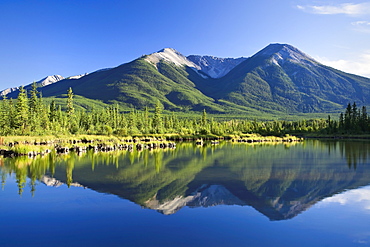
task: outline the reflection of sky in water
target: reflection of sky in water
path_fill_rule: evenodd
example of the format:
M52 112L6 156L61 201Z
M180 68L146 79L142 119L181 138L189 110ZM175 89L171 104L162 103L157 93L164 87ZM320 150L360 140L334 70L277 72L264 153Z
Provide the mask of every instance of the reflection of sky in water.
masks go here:
M361 188L349 190L325 199L319 202L307 212L309 216L310 212L323 218L322 228L330 228L334 231L341 232L342 236L347 234L353 244L349 246L370 246L370 220L368 215L370 215L370 186L366 186ZM349 243L344 243L340 246L347 246Z
M143 158L145 153L134 161L128 160L131 156L124 156L117 165L109 160L106 166L104 159L98 160L99 155L93 156L95 164L92 168L89 156L76 158L72 166L63 163L56 166L55 178L64 184L57 187L46 186L38 176L36 182L36 192L32 195L30 177L26 179L22 196L18 195L17 177L14 173L6 172L6 179L4 187L0 194L0 210L3 224L0 228L0 246L36 246L52 242L57 246L144 246L370 246L370 186L361 187L370 183L370 166L367 158L359 159L370 150L370 145L341 142L337 145L330 145L330 156L325 145L314 148L311 144L317 142L308 142L307 147L297 145L285 150L284 146L250 148L245 146L225 147L209 151L204 157L199 155L199 149L177 149L175 153L154 153L163 155L159 157L150 154L147 164ZM219 185L243 199L245 203L215 206L210 204L205 207L186 206L172 215L163 215L153 210L144 209L135 201L151 199L153 195L144 193L150 191L152 187L157 186L164 199L172 200L166 193L174 192L175 196L188 196L204 184ZM69 167L73 172L73 181L81 184L85 188L65 185ZM190 190L188 194L176 194L174 181L185 182L178 185ZM282 215L292 212L291 216L283 220L271 217L274 209L280 210ZM142 197L133 197L135 190L128 190L131 185L141 185L142 189L135 191ZM14 166L14 170L21 171L18 166ZM123 180L128 182L117 187ZM354 160L362 160L355 165ZM161 164L157 168L155 160Z
M347 191L329 198L325 198L325 199L321 201L320 206L322 207L327 206L331 206L331 204L339 204L345 206L350 206L357 209L361 209L368 210L368 213L370 213L370 186L368 186L361 188Z

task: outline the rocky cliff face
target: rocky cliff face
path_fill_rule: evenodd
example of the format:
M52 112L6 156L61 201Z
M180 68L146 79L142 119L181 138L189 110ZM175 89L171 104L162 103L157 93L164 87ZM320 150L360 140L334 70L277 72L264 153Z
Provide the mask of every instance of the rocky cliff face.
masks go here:
M242 62L246 60L247 58L242 57L238 58L220 58L212 56L207 56L191 55L186 58L191 61L199 67L201 71L208 75L212 78L220 78L224 76L228 73L234 68Z

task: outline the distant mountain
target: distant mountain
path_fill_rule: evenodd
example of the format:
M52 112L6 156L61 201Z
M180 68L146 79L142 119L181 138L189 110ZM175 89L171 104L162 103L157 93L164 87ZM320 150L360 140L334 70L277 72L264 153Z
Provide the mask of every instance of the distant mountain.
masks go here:
M186 58L191 61L199 67L202 72L203 72L212 78L220 78L224 76L228 73L235 67L239 64L247 59L247 58L242 57L238 58L220 58L212 56L207 56L191 55Z
M0 91L0 96L8 95L9 94L13 92L15 92L20 88L18 87L14 87L12 88L8 88L4 90Z
M78 75L67 77L69 78L64 78L64 77L60 75L56 75L48 76L36 82L37 87L41 88L51 84L53 84L62 80L79 79L82 77L87 75L89 73L85 73L85 74ZM12 96L15 96L16 93L17 95L19 91L19 87L15 87L13 88L9 88L2 91L0 91L0 95L7 95L12 93ZM33 83L31 83L23 87L27 90L31 89Z
M59 75L54 75L52 76L48 76L36 82L37 87L43 87L57 82L64 79L65 78ZM15 87L13 88L9 88L2 91L0 93L1 96L10 94L11 93L18 93L19 87ZM31 83L27 85L26 84L25 89L30 89L33 83Z
M205 109L209 112L218 113L236 113L265 112L277 114L312 113L325 113L342 111L348 103L355 102L359 105L370 105L370 79L346 73L321 64L291 45L285 44L270 44L250 58L220 58L209 56L201 56L191 55L187 57L172 48L166 48L160 51L138 58L131 62L109 69L100 70L81 77L64 79L51 84L39 87L44 97L58 97L66 93L69 87L73 88L74 94L86 98L100 101L108 104L117 103L124 107L141 109L147 106L152 107L159 100L166 110L181 111L187 110L198 111ZM17 97L16 89L10 89L6 92L13 98Z

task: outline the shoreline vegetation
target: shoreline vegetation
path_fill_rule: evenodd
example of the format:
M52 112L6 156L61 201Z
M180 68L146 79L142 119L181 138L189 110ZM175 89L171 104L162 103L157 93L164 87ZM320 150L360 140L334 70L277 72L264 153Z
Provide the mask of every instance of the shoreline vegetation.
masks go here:
M14 136L0 137L0 155L7 157L25 156L34 157L40 155L42 156L53 152L57 154L66 154L70 152L82 153L92 149L95 152L105 152L121 150L130 151L141 151L145 149L153 150L158 149L172 149L176 148L176 143L186 141L192 141L194 145L201 146L208 144L212 145L216 145L223 141L228 141L238 143L262 144L263 143L290 143L303 141L303 138L294 136L287 135L283 137L269 136L262 136L253 134L238 136L227 136L223 137L205 136L200 137L175 135L165 135L139 136L119 138L114 136L86 136L88 135L55 137L51 136L40 137L24 136Z
M237 143L266 143L295 142L302 141L303 137L310 138L331 138L342 139L346 138L359 139L370 139L370 121L364 105L360 110L355 104L348 104L345 113L341 113L338 120L332 120L329 114L328 119L320 119L289 121L282 120L266 121L248 120L246 116L242 116L238 119L225 120L217 119L208 115L205 109L188 117L182 116L180 112L163 113L164 106L158 101L154 109L150 110L147 107L143 110L132 109L128 112L122 111L118 104L102 109L75 110L73 101L74 97L71 87L69 88L65 105L56 105L54 100L50 104L44 103L42 96L37 90L36 82L28 94L22 86L19 90L19 94L17 100L7 99L5 95L0 102L0 154L7 156L25 155L32 156L53 152L61 153L72 151L81 152L88 149L99 151L118 150L149 149L175 147L177 141L195 141L195 144L202 145L206 140L215 145L221 140L228 140Z

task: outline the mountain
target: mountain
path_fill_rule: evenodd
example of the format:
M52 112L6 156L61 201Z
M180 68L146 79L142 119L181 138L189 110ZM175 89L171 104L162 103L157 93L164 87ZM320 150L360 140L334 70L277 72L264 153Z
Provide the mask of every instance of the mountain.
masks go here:
M48 76L36 82L37 87L42 87L55 83L64 79L65 78L59 75L54 75L52 76ZM2 91L0 93L1 96L10 94L11 93L18 93L19 89L19 87L15 87L13 88L9 88ZM33 83L31 83L23 87L27 90L28 89L31 89L31 87Z
M364 105L369 105L370 79L342 72L321 64L291 45L283 44L271 44L262 50L238 65L225 76L212 82L208 81L204 84L199 86L200 90L210 97L220 99L226 102L231 102L237 105L250 105L260 110L264 111L271 109L293 113L298 112L331 112L342 108L350 102L355 102Z
M64 78L64 77L60 75L56 75L48 76L40 80L35 82L37 87L41 88L51 84L53 84L62 80L79 79L82 77L87 75L89 73L84 73L86 74L82 74L68 77L69 78ZM13 88L9 88L2 91L0 91L0 95L2 96L4 95L8 95L12 93L12 95L17 94L18 94L19 90L19 87L15 87ZM31 89L33 83L30 83L23 87L27 90Z
M343 72L321 64L293 46L286 44L271 44L249 58L222 58L192 55L186 57L179 52L171 48L167 48L113 68L96 71L79 78L68 78L39 88L44 97L59 97L67 92L68 88L72 87L74 94L83 98L96 100L108 104L116 103L127 109L131 108L142 109L147 106L152 107L159 101L167 110L178 111L201 111L206 108L207 112L218 113L235 113L240 114L261 113L271 113L275 115L305 113L326 113L342 111L348 103L356 102L357 105L370 105L370 79ZM16 98L17 94L10 88L8 97Z
M84 74L77 75L68 77L67 79L79 79L83 77L84 76L88 75L88 73L84 73Z
M186 66L200 70L201 68L194 63L189 60L183 55L174 49L170 48L166 48L160 51L149 55L145 57L145 60L151 63L157 67L158 69L157 65L161 62L166 61L164 62L169 62L177 66Z
M212 56L207 56L191 55L186 58L198 66L202 72L203 72L212 78L220 78L224 76L228 73L235 67L239 64L247 59L247 58L242 57L238 58L220 58Z
M117 103L128 108L137 108L142 109L147 106L151 107L155 105L159 99L165 108L173 111L192 110L199 111L206 109L212 112L224 112L223 108L216 104L214 99L206 96L195 87L195 81L208 79L208 77L199 71L197 66L175 50L167 48L156 53L151 54L111 69L96 71L76 80L65 79L56 84L40 88L44 97L50 97L65 94L71 86L75 95L79 95L91 99L97 99L107 103Z

